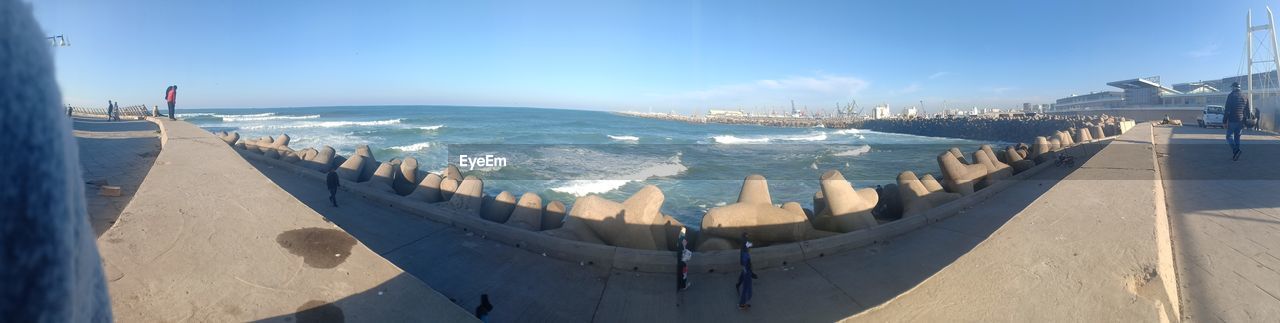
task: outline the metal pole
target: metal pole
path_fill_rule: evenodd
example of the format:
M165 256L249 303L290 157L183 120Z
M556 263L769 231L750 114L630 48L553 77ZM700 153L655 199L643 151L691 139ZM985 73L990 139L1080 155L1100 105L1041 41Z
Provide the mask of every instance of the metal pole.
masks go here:
M1246 56L1247 63L1246 84L1247 82L1246 93L1247 101L1252 102L1252 66L1253 62L1252 49L1252 36L1251 9L1247 11L1246 28Z
M1268 19L1270 28L1269 28L1272 44L1272 53L1273 58L1272 62L1277 66L1276 77L1271 78L1271 88L1274 89L1278 87L1277 78L1280 78L1280 45L1277 44L1277 38L1275 30L1275 25L1274 16L1271 9L1267 5ZM1257 120L1256 127L1260 129L1262 128L1261 122L1262 120L1260 116L1262 109L1259 105L1255 105L1253 101L1250 101L1251 108L1259 114L1254 116Z

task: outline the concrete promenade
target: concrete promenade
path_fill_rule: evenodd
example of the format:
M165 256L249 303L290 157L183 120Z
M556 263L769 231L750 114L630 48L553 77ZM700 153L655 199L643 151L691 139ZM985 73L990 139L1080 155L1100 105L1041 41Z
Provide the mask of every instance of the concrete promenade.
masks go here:
M77 141L83 177L85 181L87 208L94 231L99 236L112 225L131 199L153 164L160 148L158 125L147 121L120 121L110 122L103 119L73 118L74 135ZM122 187L122 196L115 197L103 196L97 193L101 184Z
M1109 144L1088 144L1069 152L1077 157L1077 168L1051 167L954 216L906 234L859 249L759 271L751 311L736 309L735 272L691 272L692 288L677 295L674 275L631 272L597 265L566 262L515 248L457 228L428 220L352 195L339 196L341 207L329 207L323 183L262 161L250 162L275 183L397 265L468 308L477 306L479 294L489 293L495 305L492 321L623 322L678 321L898 321L979 321L1077 320L1086 321L1158 321L1172 311L1161 277L1157 231L1155 164L1151 127L1143 124Z
M1246 131L1241 159L1233 163L1223 130L1191 127L1161 127L1156 133L1164 183L1167 194L1185 318L1197 322L1280 322L1280 195L1280 136Z
M408 275L264 177L221 140L207 132L186 122L156 120L161 126L163 146L152 167L115 224L98 239L116 319L123 322L156 321L296 321L341 320L380 322L395 321L467 321L475 319L418 279Z

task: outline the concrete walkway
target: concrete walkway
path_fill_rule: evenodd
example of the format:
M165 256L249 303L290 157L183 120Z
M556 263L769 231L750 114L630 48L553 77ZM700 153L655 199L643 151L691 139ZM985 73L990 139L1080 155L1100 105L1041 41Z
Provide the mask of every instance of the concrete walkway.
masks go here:
M85 181L87 207L92 227L99 237L114 223L131 199L153 164L160 149L158 125L147 121L120 121L110 122L103 119L73 118L74 135L77 140L83 177ZM116 197L98 195L99 185L121 186L123 195Z
M1101 144L1073 150L1083 168L1051 167L958 215L887 241L841 254L759 271L751 311L736 309L735 272L691 272L692 288L677 295L674 275L621 271L590 264L570 263L517 249L453 227L433 222L354 196L339 196L341 207L330 207L322 183L264 162L250 162L281 187L370 246L374 250L467 308L476 307L480 293L489 293L495 305L492 321L605 322L700 321L893 321L916 320L936 321L1021 320L1157 321L1164 311L1149 269L1156 267L1154 156L1150 128L1120 137L1127 147L1107 148L1100 159L1090 160Z
M1280 137L1255 132L1247 133L1241 161L1231 161L1223 130L1188 127L1159 128L1156 133L1173 232L1185 319L1201 322L1280 322L1280 194Z
M475 319L422 282L404 272L295 199L251 167L224 142L205 131L186 122L156 120L161 124L163 149L117 223L98 240L116 320L124 322L177 321L341 321L467 321Z

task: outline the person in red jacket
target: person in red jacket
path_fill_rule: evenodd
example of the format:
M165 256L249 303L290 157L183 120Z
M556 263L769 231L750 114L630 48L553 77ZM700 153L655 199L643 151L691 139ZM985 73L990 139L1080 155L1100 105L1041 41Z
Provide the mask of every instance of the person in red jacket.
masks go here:
M168 105L169 117L172 120L176 120L174 112L176 101L176 93L177 89L176 85L170 85L166 90L165 95L165 99Z

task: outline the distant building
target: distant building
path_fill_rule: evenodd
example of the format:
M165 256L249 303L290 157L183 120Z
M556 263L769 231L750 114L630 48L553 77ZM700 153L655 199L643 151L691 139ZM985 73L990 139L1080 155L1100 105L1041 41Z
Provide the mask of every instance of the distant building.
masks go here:
M1238 82L1242 88L1247 88L1249 77L1244 75L1212 80L1174 84L1170 87L1163 86L1158 76L1117 81L1106 83L1124 91L1111 91L1093 92L1083 95L1075 95L1057 100L1051 110L1119 109L1148 108L1202 108L1206 105L1223 105L1234 81ZM1273 100L1280 96L1280 91L1277 87L1277 75L1275 71L1253 74L1253 91L1255 100Z
M881 105L874 107L873 116L874 119L887 119L892 115L890 109L888 105Z
M903 116L907 118L913 118L917 117L918 113L918 111L917 107L908 107L904 109Z
M745 115L744 111L738 110L725 110L709 109L707 113L707 117L740 117Z

